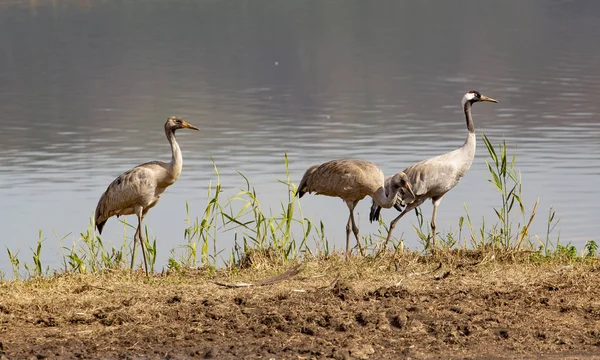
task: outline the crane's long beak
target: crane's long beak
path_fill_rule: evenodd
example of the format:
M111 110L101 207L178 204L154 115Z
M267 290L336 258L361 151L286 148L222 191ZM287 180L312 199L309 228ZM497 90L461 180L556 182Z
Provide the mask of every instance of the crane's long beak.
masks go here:
M492 98L486 97L488 96L481 95L480 97L481 101L485 101L489 102L498 103L498 101Z
M417 198L416 197L409 182L406 182L405 184L405 188L410 194L413 198Z
M182 120L182 126L185 128L196 130L198 130L200 129Z

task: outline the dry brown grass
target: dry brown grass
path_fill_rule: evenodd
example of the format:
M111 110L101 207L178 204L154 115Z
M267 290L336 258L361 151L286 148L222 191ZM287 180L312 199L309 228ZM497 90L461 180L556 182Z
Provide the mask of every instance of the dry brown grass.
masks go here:
M197 270L157 275L148 280L141 273L109 272L99 275L60 275L47 279L7 282L0 285L0 352L11 358L36 357L131 358L165 358L212 357L221 359L248 358L366 358L513 358L517 357L592 358L600 353L600 268L596 260L573 264L559 260L536 264L525 254L512 252L462 253L446 251L429 258L413 254L346 260L337 256L305 260L302 272L292 279L272 286L231 289L220 287L208 281L237 282L255 281L283 272L294 264L277 261L256 253L249 267L232 271Z

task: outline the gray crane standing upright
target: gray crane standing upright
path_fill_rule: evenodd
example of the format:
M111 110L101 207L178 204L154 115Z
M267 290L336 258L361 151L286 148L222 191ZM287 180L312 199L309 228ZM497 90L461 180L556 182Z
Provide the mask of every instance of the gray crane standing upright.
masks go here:
M133 271L135 257L136 241L139 240L142 251L146 276L148 276L148 269L142 231L142 222L149 209L156 205L164 191L178 179L182 169L182 154L175 137L175 130L184 128L200 130L178 117L170 116L164 126L166 136L171 146L172 158L169 163L158 161L149 162L137 166L123 173L112 182L100 198L95 211L95 223L100 235L107 220L113 216L130 215L135 214L138 219L138 225L133 240L131 267Z
M477 91L470 91L462 97L462 104L466 119L468 134L463 146L453 151L415 163L402 171L407 175L415 195L399 192L398 197L398 202L394 208L402 212L390 223L388 234L384 245L386 248L396 224L406 213L419 206L426 200L432 198L433 212L431 223L433 239L433 249L435 249L437 240L436 231L436 215L438 206L445 194L457 185L460 180L469 169L474 158L476 146L476 140L474 124L471 114L471 108L473 104L480 101L498 103L493 99L482 95ZM370 216L370 221L378 220L381 209L380 205L373 201ZM407 205L405 209L401 210L403 205Z
M387 183L384 183L384 175L381 169L373 163L364 160L348 159L328 161L320 165L314 165L307 169L297 189L297 194L300 198L306 193L316 192L317 195L340 197L348 206L350 213L346 229L346 254L350 254L350 232L354 232L360 252L362 253L360 242L359 229L354 219L353 212L358 202L368 195L372 197L374 203L381 207L388 208L395 205L398 191L402 189L408 194L413 194L407 175L401 172L389 177Z

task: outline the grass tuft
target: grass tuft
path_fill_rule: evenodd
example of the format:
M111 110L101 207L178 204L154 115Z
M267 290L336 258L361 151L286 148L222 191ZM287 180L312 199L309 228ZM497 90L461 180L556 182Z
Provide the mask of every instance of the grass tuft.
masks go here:
M207 202L201 215L193 216L193 206L186 201L186 221L188 225L184 233L184 244L172 250L165 269L155 269L157 254L156 238L150 238L148 226L144 229L146 236L146 255L151 269L170 273L188 274L199 269L213 273L219 267L234 271L255 268L284 267L288 262L338 260L340 254L324 235L324 222L316 223L304 216L298 198L294 196L297 187L290 177L288 155L284 153L285 175L277 182L286 188L286 196L277 209L264 209L255 188L247 177L241 173L245 186L229 197L224 197L217 165L211 157L216 180L210 182L207 189ZM534 262L549 262L554 260L580 262L596 258L599 246L591 239L580 253L572 244L560 244L560 232L554 241L551 236L559 221L553 208L549 209L546 235L542 238L537 235L531 236L530 229L536 216L539 198L527 213L522 198L522 176L516 165L516 154L509 155L505 140L496 147L483 135L488 155L485 160L490 175L488 182L500 193L498 205L494 208L496 217L492 222L482 219L482 225L478 228L473 225L472 217L465 204L465 214L457 219L457 230L441 230L440 235L441 251L432 258L417 251L420 257L414 257L415 253L406 251L402 237L394 242L392 258L414 261L454 262L457 256L467 260L476 255L488 259L521 259L525 257ZM62 246L69 233L61 238L54 234L61 246L63 269L54 269L54 274L78 273L82 274L127 271L130 254L127 233L136 229L123 219L124 230L123 241L118 247L106 243L95 231L92 217L85 231L80 233L79 239L69 246ZM7 248L13 280L49 277L51 268L42 265L41 256L44 239L40 230L36 248L32 250L32 263L22 262L18 253ZM386 224L380 220L378 230L363 238L367 251L363 260L376 267L401 266L393 260L390 265L388 256L381 251L387 233ZM415 211L417 222L413 228L425 251L431 238L430 227L418 207ZM218 237L226 233L233 233L234 244L228 252L218 249ZM4 279L5 274L0 274L0 279Z

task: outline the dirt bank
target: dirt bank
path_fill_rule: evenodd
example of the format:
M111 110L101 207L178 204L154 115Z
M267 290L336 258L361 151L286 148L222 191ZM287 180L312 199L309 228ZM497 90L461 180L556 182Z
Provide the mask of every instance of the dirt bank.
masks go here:
M293 265L259 266L237 272L188 271L184 274L157 275L147 282L141 274L131 276L122 272L99 275L64 275L45 280L0 284L0 353L9 358L123 358L174 359L197 358L232 359L333 359L524 358L600 358L600 267L593 263L571 265L567 263L538 265L527 261L502 261L485 259L426 259L419 257L343 261L337 258L308 261L293 279L269 286L231 289L218 286L207 280L232 282L256 280L280 273Z

